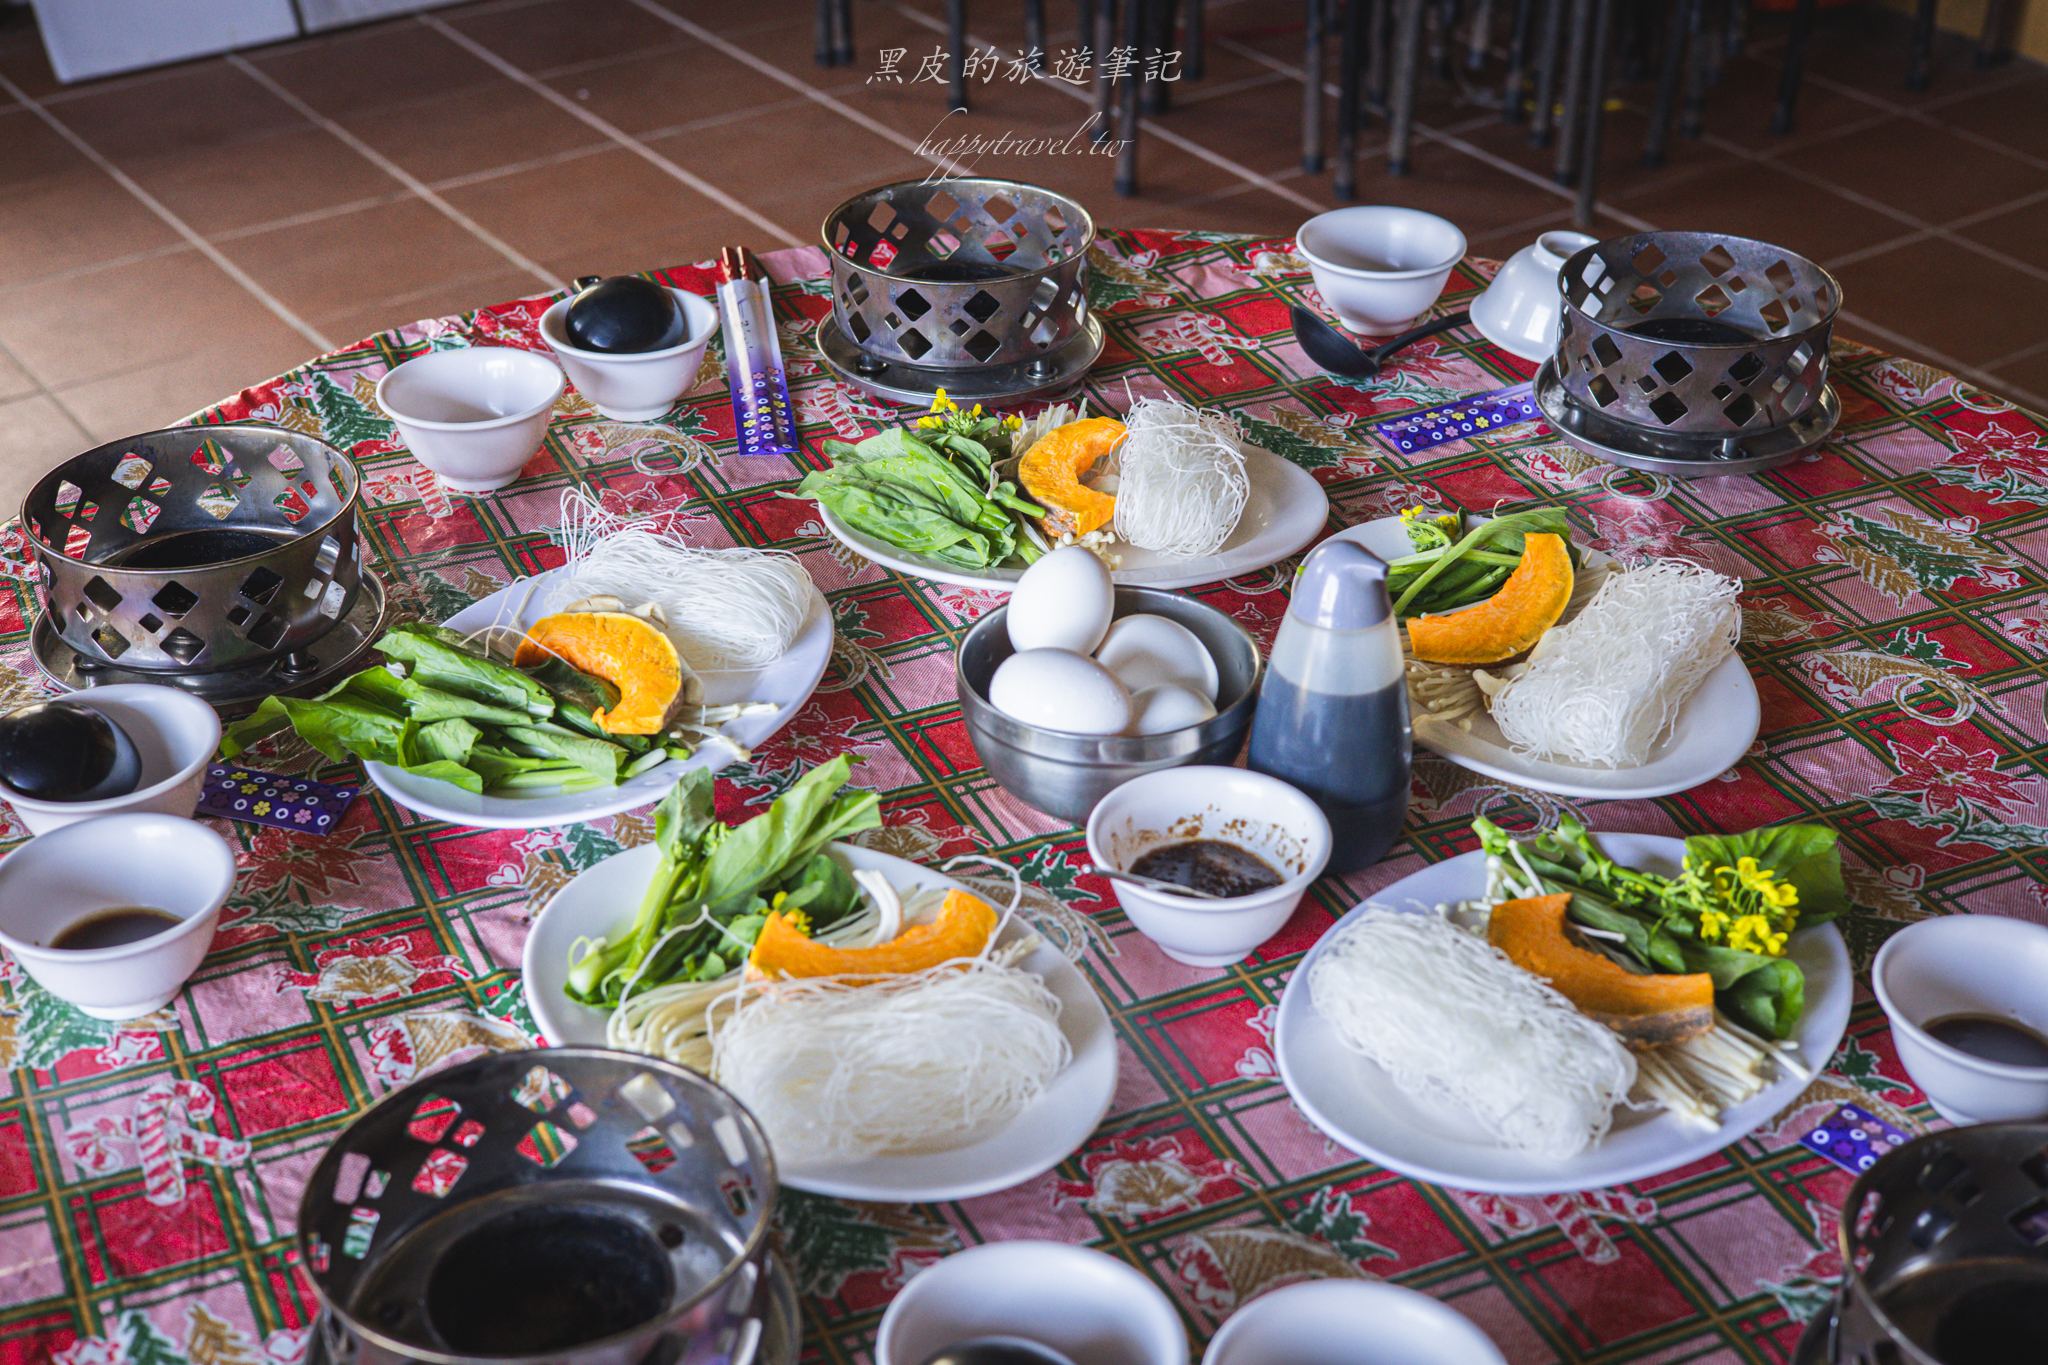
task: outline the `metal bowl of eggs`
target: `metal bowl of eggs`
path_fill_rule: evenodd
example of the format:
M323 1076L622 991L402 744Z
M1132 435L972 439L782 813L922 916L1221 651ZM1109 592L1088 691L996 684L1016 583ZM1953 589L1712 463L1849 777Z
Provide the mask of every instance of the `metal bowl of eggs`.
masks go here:
M1262 673L1261 653L1253 639L1225 613L1191 598L1159 589L1109 587L1105 571L1099 613L1063 594L1061 613L1044 613L1023 582L1009 604L984 616L968 633L956 657L958 691L972 742L983 763L1008 792L1039 811L1081 823L1107 792L1145 772L1191 764L1231 764L1246 738Z

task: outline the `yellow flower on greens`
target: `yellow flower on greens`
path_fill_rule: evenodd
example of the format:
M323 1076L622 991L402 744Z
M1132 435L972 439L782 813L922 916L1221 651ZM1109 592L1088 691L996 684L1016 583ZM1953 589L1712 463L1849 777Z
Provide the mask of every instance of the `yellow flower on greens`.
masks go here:
M1725 912L1709 909L1701 912L1700 923L1700 935L1703 940L1714 941L1721 938L1731 918Z

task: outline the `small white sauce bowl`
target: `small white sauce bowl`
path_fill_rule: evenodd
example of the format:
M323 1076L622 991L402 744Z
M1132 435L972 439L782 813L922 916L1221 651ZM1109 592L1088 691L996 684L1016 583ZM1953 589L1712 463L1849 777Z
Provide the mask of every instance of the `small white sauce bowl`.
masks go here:
M1211 1340L1201 1365L1264 1365L1313 1361L1321 1365L1506 1365L1503 1355L1482 1331L1455 1310L1422 1293L1382 1282L1334 1279L1295 1284L1259 1296L1230 1317Z
M183 818L192 816L202 792L205 772L222 738L219 717L207 703L174 687L154 684L112 684L69 693L61 699L102 713L129 736L140 760L141 778L137 789L124 795L85 802L48 801L25 796L0 782L0 793L32 835L43 835L80 821L113 814L151 812Z
M1562 308L1559 273L1566 261L1580 250L1595 244L1597 239L1585 233L1555 229L1540 235L1537 241L1519 250L1502 265L1490 285L1470 305L1471 324L1492 343L1526 360L1540 363L1555 355Z
M120 814L76 823L32 840L0 860L0 942L41 986L95 1018L115 1020L139 1017L168 1005L205 957L221 907L236 883L236 856L228 842L205 824L164 814ZM96 911L142 906L175 914L183 923L133 943L98 949L53 949L46 945L68 927Z
M1354 206L1325 212L1303 224L1296 233L1297 252L1309 262L1313 279L1325 303L1347 330L1364 335L1387 336L1404 330L1437 302L1452 269L1465 256L1466 237L1455 225L1437 215L1398 206Z
M680 397L692 389L707 347L719 329L718 311L700 295L670 287L684 312L687 340L672 347L639 353L602 352L576 347L567 340L566 317L574 295L556 302L543 314L539 326L542 337L554 352L576 388L605 416L617 421L644 422L665 417Z
M1924 1025L1957 1013L2006 1018L2038 1034L2048 1035L2048 926L1995 915L1958 914L1917 921L1887 940L1871 966L1874 991L1889 1020L1899 1057L1910 1077L1942 1116L1957 1124L2048 1118L2048 1069L1992 1062L1939 1041L1925 1031Z
M1127 871L1147 852L1159 846L1200 839L1230 843L1256 853L1286 878L1265 891L1233 898L1203 899L1150 891L1122 882L1111 882L1120 905L1134 925L1172 959L1194 967L1224 967L1242 960L1284 927L1306 889L1324 870L1332 853L1332 833L1325 815L1303 792L1275 778L1235 767L1189 766L1149 773L1115 788L1090 812L1086 832L1087 849L1095 866Z
M436 474L447 489L460 493L485 493L509 485L538 451L555 404L567 384L560 367L542 355L511 347L482 346L429 352L412 358L384 374L375 391L379 407L392 418L413 457Z
M888 1307L879 1326L875 1365L919 1365L947 1346L978 1337L1008 1334L1063 1353L1077 1365L1186 1365L1190 1348L1180 1317L1164 1293L1136 1268L1098 1251L1048 1241L1011 1241L981 1245L952 1255L916 1273Z

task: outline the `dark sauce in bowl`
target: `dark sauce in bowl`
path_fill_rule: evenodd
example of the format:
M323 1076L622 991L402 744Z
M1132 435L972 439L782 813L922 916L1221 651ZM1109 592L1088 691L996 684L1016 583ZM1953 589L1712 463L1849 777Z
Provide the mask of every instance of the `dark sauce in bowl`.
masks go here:
M2048 1039L2038 1032L2005 1016L1978 1013L1959 1013L1936 1018L1922 1025L1923 1031L1941 1043L1988 1062L2014 1066L2048 1068Z
M1245 896L1280 885L1286 878L1258 855L1236 845L1216 840L1200 839L1161 845L1146 852L1128 868L1132 873L1183 886L1200 893L1220 897Z
M160 909L145 907L115 907L93 912L68 924L53 937L48 946L55 949L70 950L92 950L123 946L150 938L182 923L181 917Z

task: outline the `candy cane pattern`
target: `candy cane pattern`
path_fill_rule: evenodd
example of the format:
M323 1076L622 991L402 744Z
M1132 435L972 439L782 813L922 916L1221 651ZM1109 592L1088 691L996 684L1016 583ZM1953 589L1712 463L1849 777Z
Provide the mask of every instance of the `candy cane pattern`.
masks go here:
M1569 1194L1552 1194L1531 1198L1453 1191L1454 1196L1472 1215L1513 1236L1533 1232L1545 1221L1554 1222L1582 1258L1594 1264L1610 1264L1619 1258L1619 1250L1599 1224L1600 1217L1639 1225L1657 1216L1657 1207L1653 1200L1612 1190L1600 1190Z
M837 437L855 442L865 436L868 422L879 420L887 415L887 410L859 390L849 385L835 381L820 386L804 396L800 404L805 416L817 416L831 424Z
M1233 333L1226 322L1219 317L1184 312L1137 324L1135 330L1138 342L1150 350L1161 353L1193 349L1209 364L1220 367L1235 365L1230 349L1246 349L1247 343Z
M194 1081L164 1078L149 1083L138 1100L131 1117L100 1116L89 1124L74 1127L63 1136L67 1152L82 1168L99 1175L122 1165L124 1148L133 1147L143 1177L145 1197L153 1204L168 1206L183 1202L186 1192L184 1162L186 1158L219 1168L234 1165L250 1158L250 1144L193 1126L212 1118L216 1103L211 1092Z

